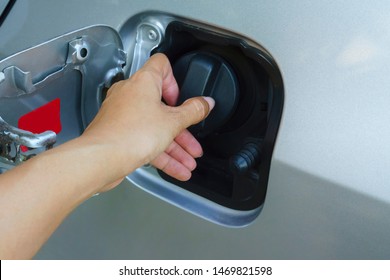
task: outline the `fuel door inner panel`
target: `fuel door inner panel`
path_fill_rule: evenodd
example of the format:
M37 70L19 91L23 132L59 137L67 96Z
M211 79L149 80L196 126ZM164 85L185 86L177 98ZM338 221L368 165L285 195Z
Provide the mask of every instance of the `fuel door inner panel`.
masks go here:
M107 26L92 26L66 34L0 61L0 172L4 172L40 152L79 136L95 116L105 97L106 90L115 82L129 77L141 67L153 53L165 53L170 61L180 89L178 105L194 96L212 96L216 101L216 106L206 120L189 128L203 146L204 154L197 162L197 168L188 182L180 182L148 165L140 168L128 175L127 179L140 188L176 206L214 223L231 227L243 227L253 222L260 213L265 200L272 154L282 114L284 90L281 74L273 57L264 47L241 35L213 26L168 14L155 12L144 12L131 18L122 25L118 32Z
M95 26L67 34L11 56L0 62L0 169L4 171L28 159L41 151L65 142L80 135L96 114L101 104L105 90L115 78L119 76L123 77L123 66L126 60L126 55L123 49L121 40L116 31L107 26Z

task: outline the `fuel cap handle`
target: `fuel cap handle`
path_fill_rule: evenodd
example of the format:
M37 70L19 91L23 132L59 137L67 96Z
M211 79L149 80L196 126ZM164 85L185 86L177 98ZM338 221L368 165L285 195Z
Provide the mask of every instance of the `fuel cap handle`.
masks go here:
M182 104L187 99L198 96L209 96L213 98L216 104L209 116L205 120L198 124L190 127L190 131L198 137L204 137L217 130L227 122L233 114L237 106L239 95L239 88L237 78L231 66L221 57L211 53L205 52L191 52L179 58L173 66L173 70L180 89L178 105Z

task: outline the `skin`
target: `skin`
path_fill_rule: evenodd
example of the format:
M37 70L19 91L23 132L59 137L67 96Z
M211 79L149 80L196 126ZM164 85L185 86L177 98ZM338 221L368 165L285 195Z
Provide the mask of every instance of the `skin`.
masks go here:
M149 163L180 180L188 180L196 166L195 158L202 156L202 148L195 138L186 130L187 127L203 120L214 106L214 101L210 98L197 97L188 100L180 106L175 107L179 92L168 60L163 54L156 54L130 79L116 83L109 89L107 97L97 115L81 136L33 158L0 176L0 259L27 259L33 257L67 215L79 205L96 193L110 190L119 184L125 176L144 164ZM163 98L166 104L161 102Z

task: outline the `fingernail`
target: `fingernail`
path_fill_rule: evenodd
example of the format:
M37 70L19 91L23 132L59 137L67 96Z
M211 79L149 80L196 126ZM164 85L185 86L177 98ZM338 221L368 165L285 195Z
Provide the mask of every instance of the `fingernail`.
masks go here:
M202 97L205 99L209 106L210 111L214 108L215 104L215 100L211 97L207 96L206 97Z

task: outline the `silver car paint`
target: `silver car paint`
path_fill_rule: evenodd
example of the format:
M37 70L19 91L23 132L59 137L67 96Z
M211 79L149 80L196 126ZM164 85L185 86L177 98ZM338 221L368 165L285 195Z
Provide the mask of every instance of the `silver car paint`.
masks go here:
M167 258L236 259L246 258L311 259L346 258L350 259L389 258L390 233L390 174L390 129L388 124L390 97L389 64L390 22L389 18L390 4L386 1L150 1L41 1L18 1L8 18L0 28L0 58L37 44L72 30L93 24L107 24L117 29L129 18L143 11L157 10L195 19L243 34L264 46L277 61L283 75L285 90L284 112L275 148L265 205L260 215L252 225L241 229L230 229L209 223L155 198L125 182L116 190L90 199L69 216L38 254L36 258L94 258L163 259Z

